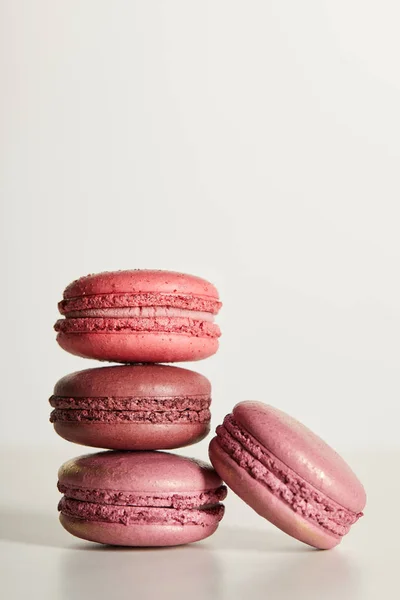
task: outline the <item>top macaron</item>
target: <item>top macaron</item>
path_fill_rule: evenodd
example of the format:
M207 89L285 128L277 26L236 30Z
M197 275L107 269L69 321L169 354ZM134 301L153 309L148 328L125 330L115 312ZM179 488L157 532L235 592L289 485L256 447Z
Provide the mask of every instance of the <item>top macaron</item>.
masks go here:
M56 321L57 341L63 349L75 355L100 360L125 363L138 362L170 362L193 361L209 357L217 351L220 329L213 321L221 306L217 290L211 283L199 277L176 272L156 270L127 270L88 275L73 282L65 289L62 300L58 306L60 313L65 317Z

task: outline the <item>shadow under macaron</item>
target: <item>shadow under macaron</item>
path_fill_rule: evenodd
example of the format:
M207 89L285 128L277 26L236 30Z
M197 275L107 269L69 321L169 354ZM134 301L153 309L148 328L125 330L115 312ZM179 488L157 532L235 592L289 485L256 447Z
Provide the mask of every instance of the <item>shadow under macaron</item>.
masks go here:
M299 554L319 552L314 548L306 545L290 537L276 529L263 526L260 529L239 527L225 526L222 523L214 535L203 542L213 549L227 551L245 551L261 553L292 553Z
M80 545L87 550L96 549L95 552L65 552L61 558L58 582L59 588L57 597L63 600L86 597L108 600L113 597L124 598L154 598L161 597L165 600L177 600L177 598L208 598L216 600L223 598L223 580L219 558L214 552L201 543L165 548L131 548L104 546L86 543Z
M66 548L70 547L70 536L61 526L58 520L57 512L50 514L21 509L12 509L8 508L0 508L0 540L32 545L56 548Z

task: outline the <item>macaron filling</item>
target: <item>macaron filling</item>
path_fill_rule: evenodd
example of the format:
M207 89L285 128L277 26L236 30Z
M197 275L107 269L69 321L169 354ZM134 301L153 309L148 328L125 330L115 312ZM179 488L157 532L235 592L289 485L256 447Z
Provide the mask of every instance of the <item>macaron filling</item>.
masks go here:
M57 321L54 327L57 332L64 333L82 334L89 333L125 333L129 332L150 333L166 333L186 335L197 337L219 338L221 334L219 327L215 324L208 321L194 319L186 317L133 317L117 318L111 317L107 318L103 317L80 317L78 318L71 318L61 319Z
M94 318L136 318L141 317L145 318L162 317L180 318L184 317L209 322L214 322L214 317L213 313L168 307L146 307L141 307L109 308L79 310L68 313L68 318L81 318L85 317Z
M213 323L214 315L218 313L221 303L216 299L204 296L196 296L180 294L165 294L155 293L137 293L86 295L78 297L65 297L58 305L60 313L66 318L56 321L55 330L62 333L107 333L130 332L157 333L170 333L188 335L198 337L207 337L216 338L220 336L219 327Z
M119 490L88 488L64 484L59 481L57 485L59 491L68 498L92 503L142 507L150 507L183 509L187 509L211 506L217 505L226 498L227 492L226 486L222 485L217 488L209 490L194 492L186 492L174 493L162 492L151 495L147 493L133 492Z
M93 422L108 423L148 423L152 424L175 423L179 424L202 423L209 423L211 416L209 408L211 401L210 396L206 395L183 397L146 398L134 397L99 397L73 398L63 397L52 395L49 401L54 410L50 414L50 422L66 422L89 423Z
M108 294L88 295L64 298L58 305L59 311L62 315L68 316L71 312L91 310L92 309L108 309L138 307L142 308L157 307L165 307L176 308L190 311L211 313L213 315L217 314L221 306L221 301L209 297L178 294L165 294L153 292L155 293L136 293Z
M186 494L164 494L152 495L144 493L134 493L105 490L91 490L66 486L59 482L58 487L61 492L65 494L59 503L58 508L64 515L82 520L129 525L147 525L151 524L170 525L199 525L205 527L221 520L224 513L224 506L218 502L226 497L226 486L221 486L215 490Z
M58 508L64 515L89 521L123 524L124 525L148 525L152 524L167 525L199 525L205 527L223 519L224 509L223 505L200 509L181 510L170 508L156 508L104 505L72 500L65 497L61 499Z
M341 537L347 533L351 527L362 515L345 508L334 501L306 481L267 450L246 430L234 419L232 415L228 415L221 426L216 429L218 443L229 456L254 479L267 488L270 492L288 505L292 510L334 536Z

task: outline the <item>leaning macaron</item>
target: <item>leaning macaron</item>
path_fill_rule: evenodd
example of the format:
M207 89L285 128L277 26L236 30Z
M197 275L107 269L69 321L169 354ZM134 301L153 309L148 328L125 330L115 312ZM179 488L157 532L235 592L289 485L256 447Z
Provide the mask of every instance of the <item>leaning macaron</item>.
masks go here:
M224 512L224 507L220 502L226 497L226 489L216 472L208 465L199 461L163 452L117 452L112 451L82 456L67 462L60 468L58 486L60 492L64 494L59 504L60 520L64 528L73 535L86 540L107 544L127 546L173 546L202 540L215 532Z
M72 442L99 448L133 450L151 450L176 448L192 444L202 439L208 434L210 427L211 384L207 378L191 370L171 366L147 364L103 367L85 370L65 376L56 383L50 403L53 408L50 418L58 435Z
M58 309L64 318L57 321L55 325L59 345L68 352L83 357L115 362L171 362L200 360L217 352L220 329L213 321L221 305L216 288L209 282L198 277L175 272L151 270L131 270L127 271L108 272L86 276L71 283L65 290Z
M258 513L285 532L295 538L317 548L329 549L337 545L361 516L366 502L365 490L349 466L331 447L298 421L277 409L259 402L248 401L237 404L216 431L217 435L210 443L209 453L212 464L226 484Z

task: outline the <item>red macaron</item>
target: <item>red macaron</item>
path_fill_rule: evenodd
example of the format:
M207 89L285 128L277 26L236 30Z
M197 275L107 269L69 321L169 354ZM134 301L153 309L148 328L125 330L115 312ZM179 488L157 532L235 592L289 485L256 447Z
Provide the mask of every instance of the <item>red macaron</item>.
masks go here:
M218 312L221 305L216 288L209 282L198 277L175 272L151 270L131 270L127 271L108 272L86 276L75 281L66 288L59 309L64 318L57 321L55 325L59 345L68 352L83 357L116 362L174 362L199 360L210 356L217 351L220 329L214 322L214 317Z
M210 422L211 385L207 378L191 370L171 366L170 365L130 365L95 368L73 373L64 377L56 383L50 403L53 408L50 419L57 433L65 439L83 445L110 449L141 450L170 449L192 444L204 438L209 432Z
M217 435L210 443L209 453L212 464L226 484L259 514L293 537L317 548L329 549L337 545L361 516L366 502L365 490L351 469L339 455L320 438L295 419L277 409L259 402L248 401L237 404L216 431Z
M220 502L226 497L226 489L217 473L207 464L200 461L162 452L115 452L111 451L82 456L69 461L59 469L58 490L64 494L59 504L60 522L66 530L79 538L105 544L129 546L173 546L202 540L215 532L224 512L224 507Z

